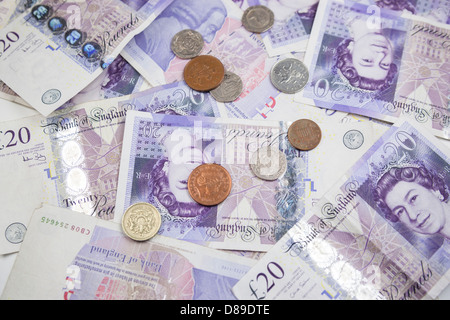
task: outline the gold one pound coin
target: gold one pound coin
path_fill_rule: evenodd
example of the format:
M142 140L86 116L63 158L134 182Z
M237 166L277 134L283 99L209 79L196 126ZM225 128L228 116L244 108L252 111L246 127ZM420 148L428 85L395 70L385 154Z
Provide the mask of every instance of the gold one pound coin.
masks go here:
M151 238L156 235L159 230L161 226L161 216L158 210L151 204L142 202L131 205L125 212L122 218L122 228L125 234L132 239L138 241L145 241Z

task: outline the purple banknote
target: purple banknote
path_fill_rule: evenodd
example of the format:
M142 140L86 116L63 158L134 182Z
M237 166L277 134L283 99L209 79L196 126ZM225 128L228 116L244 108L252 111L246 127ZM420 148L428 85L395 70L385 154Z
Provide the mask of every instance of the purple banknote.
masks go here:
M121 229L121 225L110 221L103 221L65 209L44 205L32 215L25 241L0 299L86 300L225 300L236 299L231 291L232 287L248 269L256 262L251 259L199 246L194 244L160 236L155 236L149 241L141 242L135 241L125 236Z
M121 159L114 220L119 223L125 210L131 205L138 202L149 202L156 206L162 215L160 234L223 249L237 250L266 251L305 213L319 193L325 192L336 172L344 170L370 145L371 134L356 124L326 126L322 126L322 141L320 146L308 152L302 152L294 148L287 139L288 122L196 117L182 117L175 114L154 114L130 111L127 115ZM192 171L202 163L214 163L222 165L230 174L232 186L229 196L219 205L209 206L202 205L193 200L188 190L187 181ZM254 173L250 166L258 149L269 147L287 159L275 162L267 161L280 174L268 179ZM358 148L351 150L344 144L351 132L357 132L359 137ZM323 162L331 156L346 159L329 167Z
M287 54L293 52L305 52L317 8L320 0L306 0L302 1L282 0L233 0L234 3L244 10L251 6L259 5L263 5L274 11L274 23L273 27L263 34L263 40L268 53L271 57L278 55Z
M263 34L264 43L270 56L285 54L292 52L304 52L306 49L319 2L319 0L304 0L300 1L284 0L233 0L234 3L244 10L250 6L259 5L265 5L273 11L275 16L275 22L273 27ZM405 12L421 16L434 21L450 24L450 1L444 0L359 0L358 3L369 5L375 5L386 10L392 10L401 13Z
M75 96L61 106L59 109L70 107L78 104L100 100L113 98L131 94L148 88L149 84L141 76L128 62L119 55L99 76L83 89ZM32 107L21 98L4 83L0 81L0 97L7 100L16 102L29 107Z
M3 203L3 215L0 226L8 235L0 240L0 253L14 252L19 249L33 206L45 202L107 220L114 218L117 183L123 138L125 119L129 110L137 110L154 113L193 115L212 117L220 116L215 100L208 95L193 91L183 83L174 83L169 85L153 88L134 95L88 103L57 111L50 117L37 116L0 123L0 179L10 188L0 194L0 199ZM17 200L27 198L27 201Z
M402 15L394 11L381 9L374 5L365 5L346 0L322 0L319 6L307 51L304 60L309 70L310 78L304 90L296 95L295 100L322 107L359 114L395 123L398 118L404 118L421 124L433 130L436 135L448 139L450 126L449 95L450 69L448 43L450 36L450 25L442 24L411 15Z
M450 172L450 151L427 130L404 121L393 126L354 164L301 221L292 228L233 289L239 299L303 299L385 299L402 300L434 298L450 283L450 206L449 202ZM267 277L273 286L267 287L262 277Z
M0 41L5 46L1 49L0 66L1 80L6 84L24 100L46 117L74 96L100 75L105 68L110 65L134 35L145 29L173 0L153 0L149 1L133 0L93 0L72 2L44 0L31 5L0 31Z

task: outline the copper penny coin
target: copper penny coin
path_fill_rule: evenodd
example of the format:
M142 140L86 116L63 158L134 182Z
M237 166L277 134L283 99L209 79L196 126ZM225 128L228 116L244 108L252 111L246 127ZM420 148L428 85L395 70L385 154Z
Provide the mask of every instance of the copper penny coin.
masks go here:
M188 191L192 198L201 205L210 206L218 205L226 199L231 192L232 180L228 171L222 166L218 164L202 164L193 170L189 176L188 181Z
M301 119L292 123L288 130L288 139L291 144L296 148L303 151L313 150L320 142L322 136L320 127L313 121L308 119Z
M223 65L220 60L212 56L208 55L200 55L187 63L184 69L184 79L188 86L197 91L208 91L212 90L216 88L220 85L224 78L225 73L225 69Z

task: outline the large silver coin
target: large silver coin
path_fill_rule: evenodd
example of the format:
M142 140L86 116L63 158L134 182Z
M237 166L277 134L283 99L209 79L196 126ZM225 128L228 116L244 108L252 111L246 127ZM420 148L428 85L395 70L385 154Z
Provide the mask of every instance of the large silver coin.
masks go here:
M224 80L222 82L217 88L210 91L211 94L216 101L221 102L230 102L234 101L239 97L243 90L243 83L240 77L234 73L226 71L224 76Z
M272 84L280 91L284 93L291 94L297 93L304 88L307 83L309 76L309 72L304 63L297 59L292 58L288 58L280 61L274 65L271 71L270 76Z
M242 23L245 29L251 32L256 33L262 33L268 30L273 26L274 22L274 13L270 9L265 6L259 5L249 7L244 11L242 19Z
M262 147L257 150L252 156L250 165L251 169L256 176L264 180L275 180L282 176L285 172L287 168L287 160L285 154L277 148L272 147Z
M132 239L138 241L144 241L149 239L156 235L159 230L161 226L161 216L158 210L151 204L142 202L131 205L125 212L122 218L122 228L125 234Z
M186 29L179 32L172 38L171 45L171 49L178 58L185 59L191 59L199 55L203 48L204 44L204 40L201 34L194 30Z

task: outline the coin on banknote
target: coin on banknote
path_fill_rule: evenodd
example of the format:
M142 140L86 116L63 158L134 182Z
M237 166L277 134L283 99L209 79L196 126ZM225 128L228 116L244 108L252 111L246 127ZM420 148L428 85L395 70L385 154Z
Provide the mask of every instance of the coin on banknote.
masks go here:
M304 88L308 80L309 76L309 72L304 63L297 59L293 58L288 58L278 62L273 66L270 74L270 78L273 85L280 91L284 93L291 94L297 93Z
M252 156L250 164L251 169L254 174L261 179L266 180L275 180L281 177L285 172L287 168L287 160L285 154L275 147L268 146L259 148Z
M187 85L193 89L199 91L209 91L216 88L220 85L224 78L225 70L223 65L220 60L210 55L201 55L194 58L187 63L184 69L184 79Z
M232 181L230 174L224 167L218 164L202 164L193 170L189 176L188 181L188 190L191 197L201 205L210 206L218 205L226 199L231 191Z
M216 88L210 91L211 94L216 101L221 102L231 102L235 100L239 97L243 90L243 83L241 79L237 74L227 71L226 70L222 83Z
M261 5L254 5L256 6L251 6L246 9L243 14L242 19L242 23L245 29L251 32L256 33L262 33L268 30L273 26L274 22L274 13L270 9L265 6Z
M159 230L161 226L161 216L159 212L153 205L144 202L140 202L132 205L126 210L122 218L122 228L125 234L132 239L138 241L144 241L149 239L156 235Z
M288 139L291 144L296 148L300 150L306 151L311 150L318 146L321 140L322 135L320 127L314 121L307 119L301 119L296 121L291 124L288 130Z
M203 48L204 44L204 40L201 34L194 30L186 29L179 32L172 38L171 45L171 49L178 58L185 59L191 59L199 55Z

